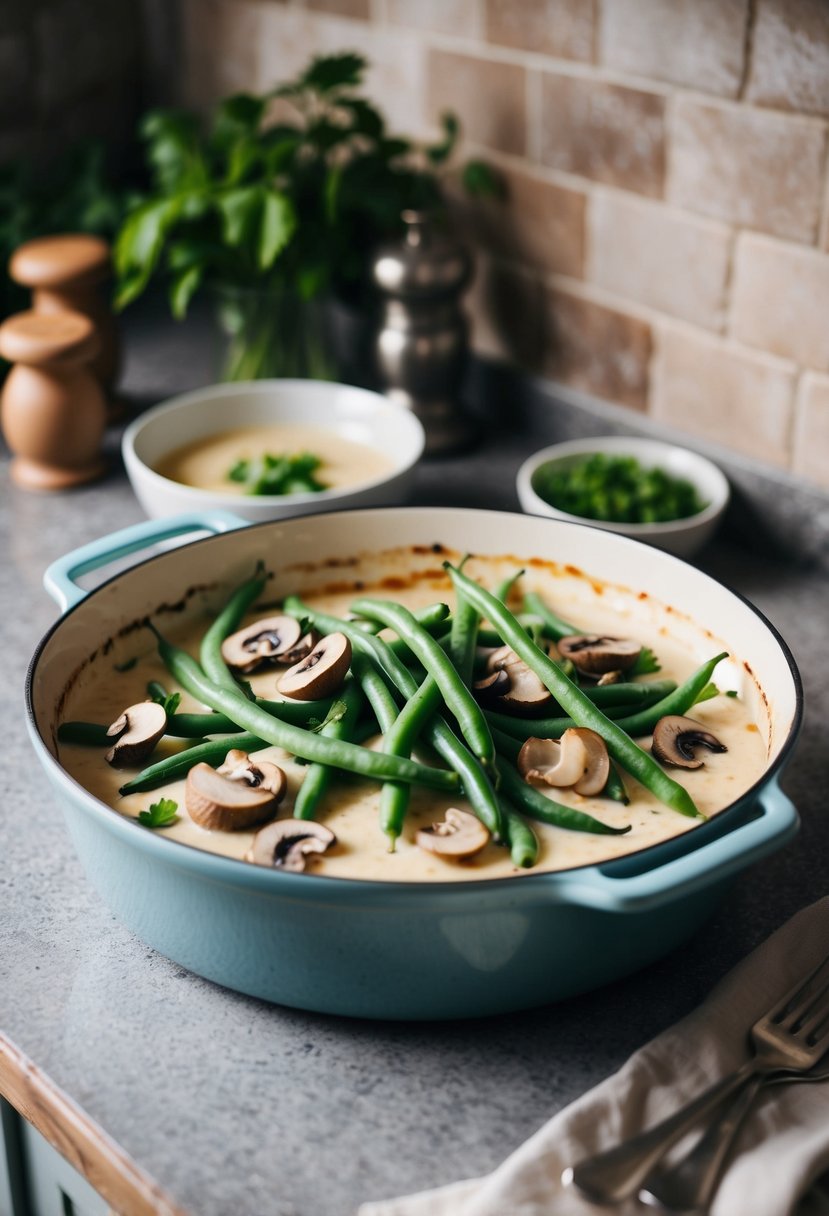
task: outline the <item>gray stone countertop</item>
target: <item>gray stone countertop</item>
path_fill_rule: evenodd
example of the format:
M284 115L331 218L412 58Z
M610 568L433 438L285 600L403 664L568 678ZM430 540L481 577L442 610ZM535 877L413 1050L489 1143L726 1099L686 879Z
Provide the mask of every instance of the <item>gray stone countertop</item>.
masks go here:
M57 612L40 585L44 566L70 549L142 518L122 470L102 482L63 496L28 495L10 486L6 461L0 468L4 570L0 592L5 760L0 845L0 1028L183 1207L200 1216L346 1216L363 1200L404 1193L488 1171L559 1109L614 1070L641 1044L689 1011L724 973L795 911L829 891L829 755L825 732L829 715L828 578L723 545L708 552L704 567L756 603L787 639L803 671L807 710L801 741L783 783L802 813L803 829L794 844L739 877L710 919L680 951L635 976L559 1005L488 1020L441 1024L387 1024L322 1016L267 1005L206 983L150 950L119 924L88 886L68 840L54 797L32 755L25 730L22 691L28 657ZM514 470L538 440L493 434L470 457L426 465L419 470L416 503L516 508ZM134 343L127 382L135 391L153 397L207 377L196 362L182 363L176 339L161 331L154 340Z

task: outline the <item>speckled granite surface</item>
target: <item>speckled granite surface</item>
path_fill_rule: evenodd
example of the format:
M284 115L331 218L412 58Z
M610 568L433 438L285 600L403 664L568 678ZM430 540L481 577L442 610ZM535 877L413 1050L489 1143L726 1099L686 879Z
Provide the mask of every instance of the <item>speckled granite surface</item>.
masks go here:
M680 952L626 981L561 1005L489 1021L441 1025L408 1025L353 1022L268 1006L209 985L149 950L119 925L88 887L63 829L60 812L30 752L23 720L22 691L28 656L56 613L41 587L43 567L67 550L141 517L123 474L61 498L26 495L9 487L5 462L0 487L2 664L3 811L0 826L0 1027L183 1206L199 1216L346 1216L361 1200L400 1193L488 1170L555 1111L617 1067L641 1043L688 1011L724 972L795 910L829 891L829 747L829 577L726 545L713 550L704 562L709 571L753 600L784 634L801 665L807 694L806 728L783 784L802 810L803 830L794 845L739 878L713 917ZM472 458L422 468L417 501L514 508L514 469L538 441L493 435ZM128 384L150 397L205 378L196 358L183 365L176 338L138 345Z

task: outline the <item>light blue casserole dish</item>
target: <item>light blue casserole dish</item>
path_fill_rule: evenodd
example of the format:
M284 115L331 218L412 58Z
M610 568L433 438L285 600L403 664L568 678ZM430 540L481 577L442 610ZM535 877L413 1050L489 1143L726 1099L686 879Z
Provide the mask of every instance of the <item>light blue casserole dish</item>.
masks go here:
M291 1006L352 1016L404 1019L451 1018L488 1015L551 1002L614 980L641 967L676 947L709 915L732 875L785 844L797 831L797 813L777 784L799 729L803 705L799 676L788 648L756 609L702 573L669 555L606 532L556 521L493 512L439 509L387 509L316 516L240 528L241 519L226 513L154 521L125 530L70 554L48 570L44 581L65 612L35 651L27 683L30 732L36 752L59 797L74 844L88 876L109 906L144 942L201 976L242 992ZM560 872L474 882L415 884L363 881L270 871L163 839L109 809L77 784L57 762L55 735L68 687L107 653L108 643L143 619L215 606L263 557L274 574L275 594L290 589L298 569L338 569L357 579L376 553L407 550L413 563L435 564L435 543L463 552L542 558L577 566L598 580L681 606L712 644L735 654L768 718L768 766L762 778L739 800L690 833L611 862ZM162 551L108 580L87 596L75 581L96 568L160 544ZM171 539L206 531L209 537L170 549Z

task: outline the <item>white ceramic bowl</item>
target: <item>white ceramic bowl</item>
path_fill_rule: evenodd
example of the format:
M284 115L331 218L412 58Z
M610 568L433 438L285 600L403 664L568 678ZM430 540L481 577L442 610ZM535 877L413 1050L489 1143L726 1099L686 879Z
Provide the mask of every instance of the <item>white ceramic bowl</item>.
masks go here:
M517 492L523 510L527 513L585 524L630 537L685 558L694 554L711 538L719 523L730 498L729 484L721 470L709 460L686 448L655 440L632 437L594 437L555 444L536 452L523 463L517 475ZM536 475L542 467L556 466L567 468L579 462L583 457L595 453L617 456L633 456L645 468L658 466L671 476L684 479L694 484L702 501L707 504L700 512L687 518L660 523L618 523L585 519L557 509L540 497L535 488Z
M374 392L336 383L288 379L219 384L173 398L144 413L127 428L122 441L123 456L129 480L141 505L150 517L162 517L187 512L228 508L253 523L351 507L395 505L405 501L411 487L415 466L422 453L425 439L422 425L412 413ZM218 492L184 485L154 471L164 457L183 445L230 429L279 423L307 425L327 429L347 440L365 444L389 458L392 467L384 474L347 487L302 494L253 496Z

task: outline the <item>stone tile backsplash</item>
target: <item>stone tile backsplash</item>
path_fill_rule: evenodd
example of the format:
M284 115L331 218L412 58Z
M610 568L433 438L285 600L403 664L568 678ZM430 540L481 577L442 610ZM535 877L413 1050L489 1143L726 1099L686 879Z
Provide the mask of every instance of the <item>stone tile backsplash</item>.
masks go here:
M431 134L442 109L453 108L464 123L465 153L489 158L504 173L509 198L484 204L455 198L462 229L479 251L479 274L469 298L477 349L704 440L710 441L829 489L829 0L258 0L179 0L183 41L182 101L202 105L232 88L268 87L313 54L355 47L373 60L369 86L395 127L413 135Z

